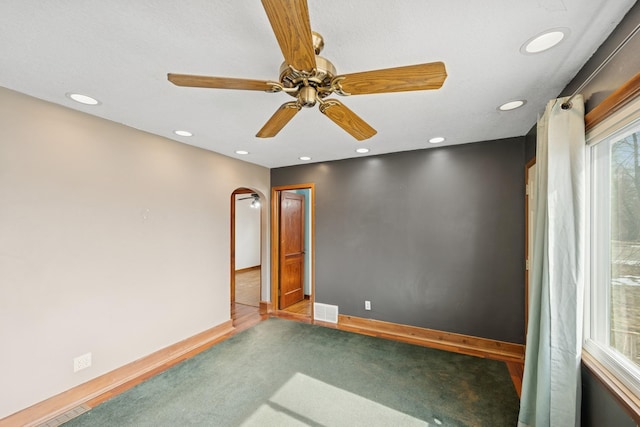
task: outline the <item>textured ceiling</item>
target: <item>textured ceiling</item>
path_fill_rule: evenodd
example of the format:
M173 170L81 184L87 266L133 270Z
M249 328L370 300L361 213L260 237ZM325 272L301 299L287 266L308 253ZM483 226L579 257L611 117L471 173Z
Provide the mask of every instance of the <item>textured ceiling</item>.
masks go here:
M176 87L166 80L167 72L271 80L277 80L282 55L259 0L124 1L72 0L61 1L3 0L0 4L0 85L20 92L142 130L264 166L275 167L304 163L297 158L310 155L315 162L360 156L353 150L362 146L372 149L368 155L426 148L430 137L443 136L447 145L526 135L548 100L558 95L636 1L632 0L490 0L484 1L416 0L394 1L368 0L308 0L312 29L322 34L326 42L322 55L332 61L340 74L444 60L449 75L441 90L340 97L341 101L379 132L364 143L356 141L316 109L304 109L273 139L258 139L255 134L280 105L293 99L282 93ZM521 44L544 30L559 27L570 28L570 36L557 47L537 55L521 55ZM99 106L84 106L64 97L69 92L85 93L102 101ZM509 112L497 111L499 104L516 99L527 99L525 107ZM187 129L195 135L189 138L173 135L173 129ZM235 150L248 150L250 155L238 156Z

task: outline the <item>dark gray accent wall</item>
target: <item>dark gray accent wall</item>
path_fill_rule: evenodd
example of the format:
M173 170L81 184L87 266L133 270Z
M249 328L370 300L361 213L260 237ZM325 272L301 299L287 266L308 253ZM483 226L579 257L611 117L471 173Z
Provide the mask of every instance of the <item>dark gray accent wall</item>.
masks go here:
M536 132L537 126L534 126L530 132L526 135L525 140L525 162L527 163L531 160L536 156L536 142L537 134Z
M322 163L271 169L271 184L275 186L314 182L316 191L315 271L316 301L339 306L339 313L523 344L524 330L524 137L516 138ZM372 311L364 311L364 300L371 301Z
M604 426L627 427L637 427L636 423L618 404L610 393L592 376L588 370L582 367L582 392L581 427L600 427Z

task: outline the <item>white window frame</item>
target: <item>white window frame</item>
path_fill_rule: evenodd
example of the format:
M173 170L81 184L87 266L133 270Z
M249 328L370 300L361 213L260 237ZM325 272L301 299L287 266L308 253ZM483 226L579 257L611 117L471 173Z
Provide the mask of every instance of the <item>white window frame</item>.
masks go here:
M590 269L587 273L587 282L585 298L584 349L589 353L631 391L640 398L640 368L609 345L610 341L609 330L609 299L611 259L610 254L610 144L640 130L640 96L593 127L586 133L588 183L587 218L589 225L588 241L589 249ZM606 191L606 201L598 200L596 192Z

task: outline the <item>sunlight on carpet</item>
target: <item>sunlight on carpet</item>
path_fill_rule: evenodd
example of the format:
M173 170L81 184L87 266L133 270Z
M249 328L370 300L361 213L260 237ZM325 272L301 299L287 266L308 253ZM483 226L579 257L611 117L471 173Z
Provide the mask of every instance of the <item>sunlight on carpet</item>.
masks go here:
M413 417L373 401L297 372L264 404L241 425L246 427L272 425L286 426L361 425L416 426L430 426L428 422Z

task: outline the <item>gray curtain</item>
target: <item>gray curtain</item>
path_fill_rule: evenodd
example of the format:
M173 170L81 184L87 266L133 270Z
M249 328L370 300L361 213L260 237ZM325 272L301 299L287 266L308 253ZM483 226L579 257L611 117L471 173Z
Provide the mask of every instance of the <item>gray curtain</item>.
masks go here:
M586 199L584 105L582 97L578 96L573 99L571 108L561 108L566 99L551 100L537 126L537 142L536 165L537 170L535 219L529 304L529 313L523 385L518 427L563 427L580 426L580 363L582 343L582 323L585 257L587 252L586 243Z

